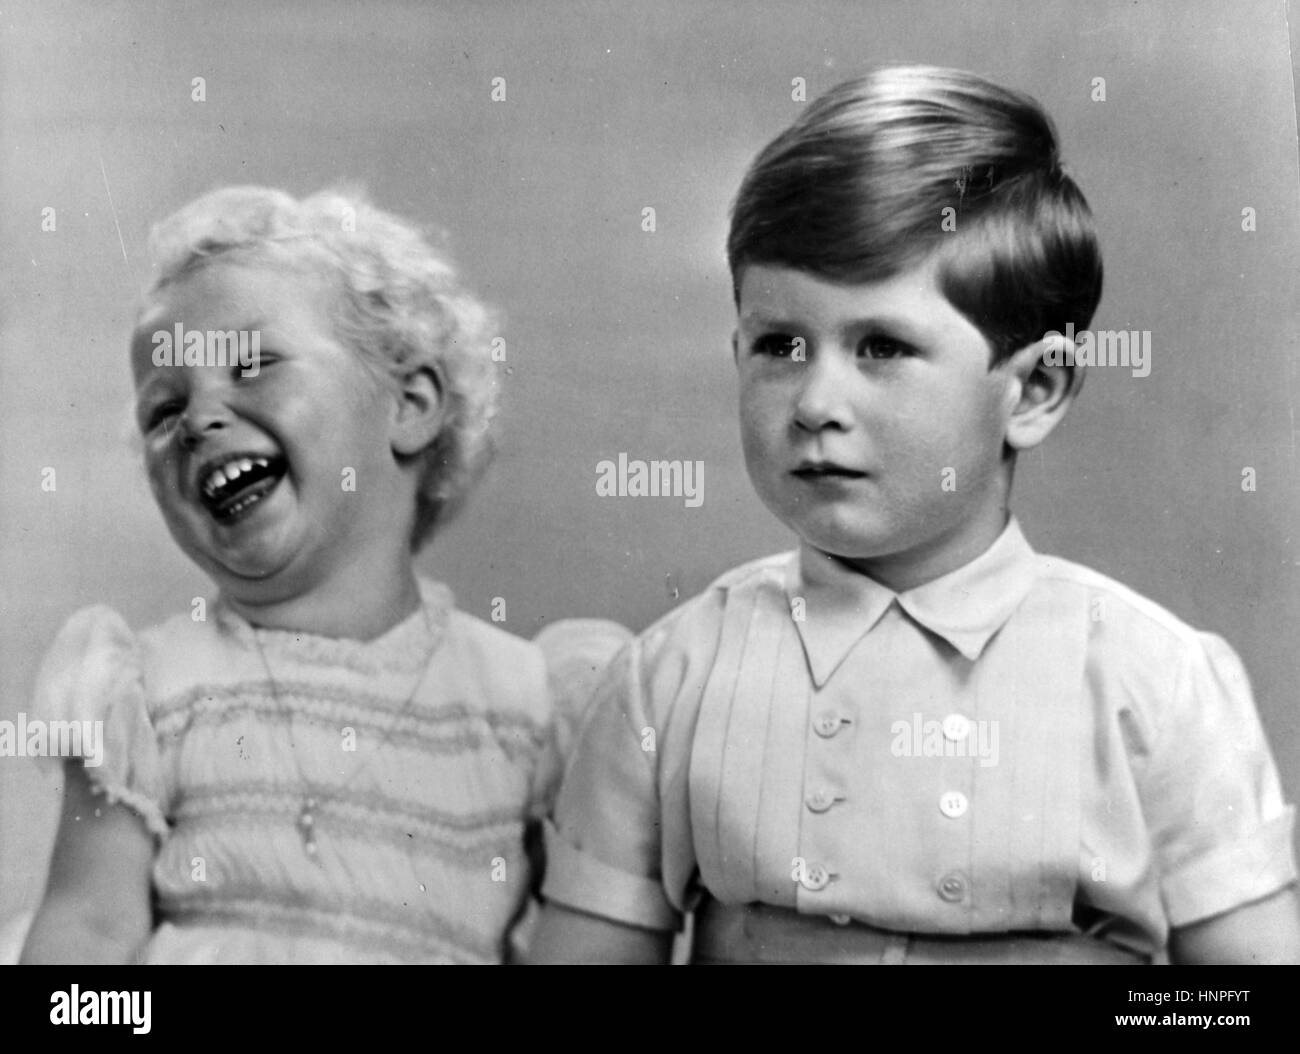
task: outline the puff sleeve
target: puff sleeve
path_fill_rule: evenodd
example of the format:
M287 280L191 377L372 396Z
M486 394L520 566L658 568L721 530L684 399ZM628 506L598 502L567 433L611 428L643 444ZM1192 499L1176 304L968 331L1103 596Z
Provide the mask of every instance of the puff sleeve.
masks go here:
M1142 795L1159 871L1161 896L1170 925L1183 926L1233 909L1276 892L1297 879L1292 842L1294 808L1284 803L1278 773L1254 704L1246 672L1234 651L1219 636L1198 633L1197 646L1187 650L1174 682L1172 705L1154 730L1151 757L1142 778Z
M37 676L33 717L47 723L54 753L55 730L57 722L80 722L80 737L64 734L62 742L81 746L72 756L81 756L94 790L138 812L153 835L164 836L169 830L162 805L163 791L160 756L155 732L147 712L139 650L135 636L118 613L104 606L82 609L68 620L47 652Z
M655 755L644 750L644 731L657 725L649 711L644 684L644 643L639 639L618 654L598 686L589 719L585 722L556 802L554 819L546 823L546 848L548 867L542 891L543 898L618 922L655 930L679 929L681 916L665 894L661 871L663 821L657 783Z
M588 712L593 694L611 660L634 637L629 629L616 622L600 619L564 619L551 624L539 632L533 641L545 655L549 690L553 703L552 734L545 759L541 766L537 792L540 816L549 812L580 728Z

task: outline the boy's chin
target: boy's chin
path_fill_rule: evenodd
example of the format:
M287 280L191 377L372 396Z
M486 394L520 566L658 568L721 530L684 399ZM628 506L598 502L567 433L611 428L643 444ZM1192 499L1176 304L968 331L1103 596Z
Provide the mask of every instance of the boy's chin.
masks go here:
M908 540L899 537L897 532L882 525L836 521L829 522L797 516L784 519L786 524L807 544L820 551L846 561L869 560L891 556L908 547Z
M868 565L874 562L886 560L900 555L903 547L896 545L882 545L878 547L871 547L860 541L849 541L833 539L825 541L804 537L806 543L819 551L848 564L857 566Z

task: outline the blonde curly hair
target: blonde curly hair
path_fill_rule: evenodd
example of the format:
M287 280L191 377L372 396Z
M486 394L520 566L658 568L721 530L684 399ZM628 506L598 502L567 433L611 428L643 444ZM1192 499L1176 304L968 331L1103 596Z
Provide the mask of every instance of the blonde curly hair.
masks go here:
M191 202L151 229L150 247L158 272L143 296L145 307L153 294L221 254L238 253L325 273L339 288L333 322L340 340L381 378L397 378L425 364L442 378L446 414L439 435L423 452L412 546L416 550L457 512L496 451L492 427L497 407L497 381L491 354L492 316L461 284L451 263L410 223L371 204L364 193L351 187L330 188L299 200L280 190L254 186L235 186L215 190Z

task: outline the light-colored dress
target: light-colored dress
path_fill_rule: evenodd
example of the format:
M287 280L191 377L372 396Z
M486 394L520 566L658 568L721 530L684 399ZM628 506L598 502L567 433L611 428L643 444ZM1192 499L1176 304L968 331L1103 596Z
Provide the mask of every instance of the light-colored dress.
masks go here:
M137 635L108 607L86 608L68 621L46 658L37 686L37 711L46 719L103 721L104 761L86 770L97 790L137 811L159 842L153 874L158 926L142 956L149 962L502 962L509 934L528 904L534 872L526 845L526 828L545 814L560 771L559 740L543 649L456 610L445 586L421 581L423 609L369 643L255 628L218 601L201 622L182 615Z

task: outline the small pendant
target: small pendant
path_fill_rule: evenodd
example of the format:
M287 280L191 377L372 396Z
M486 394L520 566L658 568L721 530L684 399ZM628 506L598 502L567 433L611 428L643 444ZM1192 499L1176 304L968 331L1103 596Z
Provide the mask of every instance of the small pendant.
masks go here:
M303 841L304 849L309 858L315 862L318 858L318 848L315 833L315 819L314 812L318 804L315 798L309 797L304 800L296 822L297 828Z

